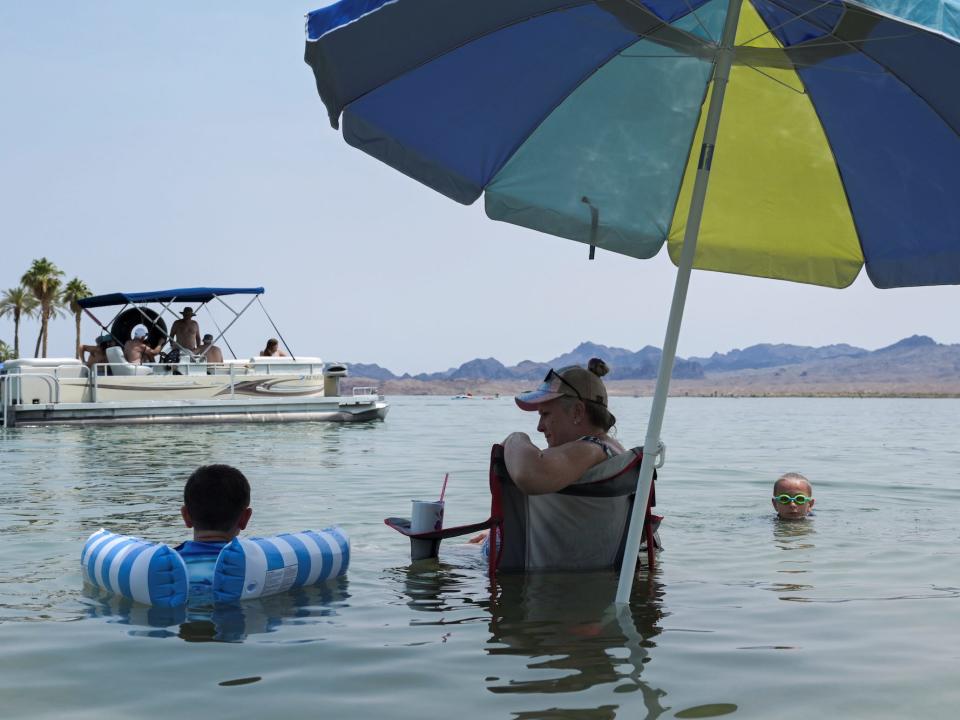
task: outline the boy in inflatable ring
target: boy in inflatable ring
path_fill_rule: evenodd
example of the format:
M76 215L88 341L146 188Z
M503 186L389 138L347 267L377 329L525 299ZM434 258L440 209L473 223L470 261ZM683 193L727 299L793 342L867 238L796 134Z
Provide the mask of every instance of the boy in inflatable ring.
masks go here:
M184 503L180 511L186 527L193 529L193 538L174 548L186 562L190 584L211 584L215 564L222 548L246 528L252 514L249 482L240 470L222 463L198 467L188 479L184 488Z

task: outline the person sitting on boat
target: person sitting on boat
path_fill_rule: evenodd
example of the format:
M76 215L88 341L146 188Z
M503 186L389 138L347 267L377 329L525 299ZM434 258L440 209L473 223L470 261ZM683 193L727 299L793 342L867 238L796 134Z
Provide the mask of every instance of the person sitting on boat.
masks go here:
M549 371L538 389L518 394L514 400L522 410L539 412L538 431L544 435L547 449L539 449L524 432L513 432L503 441L505 466L517 488L529 496L556 492L576 482L592 467L611 457L626 452L625 448L609 434L617 419L607 409L607 391L601 378L610 371L603 359L591 358L587 367L571 366ZM486 532L471 538L470 543L484 542Z
M178 319L172 324L169 337L173 348L183 351L188 351L195 354L201 342L200 330L198 323L194 318L194 312L192 308L188 306L183 309L182 314L182 318Z
M109 362L106 355L106 348L115 344L112 335L106 334L97 337L94 345L80 345L80 355L84 364L92 371L97 364L105 364ZM88 356L84 359L84 354Z
M134 364L143 364L144 360L148 362L153 362L162 349L162 343L155 347L150 347L147 341L149 332L146 326L142 324L138 324L133 329L131 333L131 339L124 344L124 356L127 362Z
M284 357L288 356L279 348L279 341L275 338L271 338L267 340L265 348L261 351L260 356L263 357Z
M202 344L196 349L196 354L203 357L208 364L222 364L224 360L221 348L213 344L213 334L205 334L202 339Z
M186 562L191 586L197 583L204 585L212 584L214 566L222 548L246 528L252 514L250 503L250 486L248 480L240 470L226 464L212 464L197 468L189 477L184 488L181 516L186 527L193 529L193 538L174 548ZM191 588L192 597L195 591Z
M780 520L801 520L807 517L814 505L812 486L808 479L800 473L791 472L783 475L776 481L773 490L772 504Z

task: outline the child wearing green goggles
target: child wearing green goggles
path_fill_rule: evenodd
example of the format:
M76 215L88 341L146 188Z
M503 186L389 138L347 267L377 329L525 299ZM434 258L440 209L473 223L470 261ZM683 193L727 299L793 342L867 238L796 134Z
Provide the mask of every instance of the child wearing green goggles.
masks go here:
M772 503L780 520L799 520L805 518L814 506L814 501L811 484L806 477L798 473L786 473L779 478L774 485Z

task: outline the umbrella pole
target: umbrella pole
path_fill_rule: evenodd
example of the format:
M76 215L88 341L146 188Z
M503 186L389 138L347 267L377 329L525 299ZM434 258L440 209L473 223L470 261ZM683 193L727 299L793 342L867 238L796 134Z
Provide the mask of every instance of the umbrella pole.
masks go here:
M697 172L691 200L658 374L644 445L644 451L615 600L616 604L627 604L631 593L655 464L661 451L660 435L679 334L704 206L725 91L733 60L736 34L742 0L731 0L715 62L712 92L705 125Z

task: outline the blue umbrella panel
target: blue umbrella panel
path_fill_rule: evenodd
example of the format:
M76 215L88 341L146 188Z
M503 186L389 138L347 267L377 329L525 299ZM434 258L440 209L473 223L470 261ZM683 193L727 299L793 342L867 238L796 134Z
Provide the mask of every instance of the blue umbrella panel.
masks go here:
M727 0L598 0L345 0L308 15L306 55L333 127L341 125L347 142L454 200L468 205L483 195L488 216L641 259L656 255L665 243L676 262L683 240ZM870 1L749 0L739 14L734 55L693 267L838 287L850 285L864 265L875 286L893 287L960 283L960 18L958 0Z

